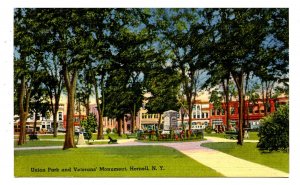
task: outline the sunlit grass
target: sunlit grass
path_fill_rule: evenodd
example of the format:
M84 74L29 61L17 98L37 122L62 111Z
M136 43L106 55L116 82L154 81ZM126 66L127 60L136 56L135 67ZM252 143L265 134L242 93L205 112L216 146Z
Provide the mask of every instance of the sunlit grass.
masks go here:
M276 151L269 153L265 153L261 152L258 148L256 148L257 143L249 143L245 142L242 146L235 143L227 142L225 143L222 142L218 143L204 143L200 146L202 146L217 150L233 156L253 162L257 163L286 172L289 172L289 153L283 152L276 152Z
M180 152L172 148L161 146L123 146L121 147L111 147L89 148L77 148L66 150L43 150L15 151L14 166L16 177L222 177L222 175L186 156ZM101 167L108 168L121 168L127 170L121 171L100 171ZM96 171L75 171L75 168L80 168L91 169ZM147 167L150 170L130 170L131 167L138 168L143 168ZM58 169L54 172L48 171L48 169ZM43 172L33 172L39 169ZM64 173L63 169L67 169Z

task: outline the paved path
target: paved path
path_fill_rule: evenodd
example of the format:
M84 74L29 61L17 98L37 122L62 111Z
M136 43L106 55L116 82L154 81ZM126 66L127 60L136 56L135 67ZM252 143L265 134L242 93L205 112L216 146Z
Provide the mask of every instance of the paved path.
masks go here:
M248 161L220 152L215 150L200 146L199 142L190 142L183 145L178 145L175 143L171 143L167 145L176 149L180 151L186 155L192 158L200 163L213 169L227 177L288 177L288 173L283 172L269 167ZM208 142L221 142L223 139L210 138L206 141L202 141L201 143Z
M81 145L77 147L100 147L111 146L115 147L126 146L135 146L142 145L140 146L151 145L161 145L170 147L174 148L202 164L211 168L222 174L227 177L288 177L290 174L269 167L248 161L208 148L200 146L201 143L212 142L236 142L236 140L230 140L221 138L211 137L206 137L207 140L199 142L185 142L153 143L149 143L135 142L134 139L118 140L118 144L102 145ZM54 146L52 147L33 147L15 148L15 150L50 149L61 149L63 146ZM245 142L258 142L251 140L245 140Z

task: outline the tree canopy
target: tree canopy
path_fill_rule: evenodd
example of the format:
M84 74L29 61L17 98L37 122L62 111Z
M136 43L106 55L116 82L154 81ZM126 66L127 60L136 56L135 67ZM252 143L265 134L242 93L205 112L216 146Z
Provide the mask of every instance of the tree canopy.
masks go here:
M92 9L80 8L76 9L48 8L17 8L14 12L14 37L15 99L18 104L18 109L22 130L19 141L24 142L25 123L28 115L32 90L37 90L39 85L46 87L51 105L52 114L56 114L58 108L59 98L63 88L67 93L67 133L65 138L64 149L75 147L74 140L74 127L73 118L76 93L82 97L86 107L89 107L89 98L92 93L96 95L97 108L99 115L117 118L120 135L122 118L127 114L131 114L132 122L131 131L134 132L136 125L135 121L136 113L142 106L145 92L149 92L153 95L148 99L146 106L149 112L161 113L165 110L179 108L177 103L181 98L185 99L186 107L189 117L189 129L191 129L192 109L197 93L203 88L213 88L217 86L223 86L224 98L228 105L231 83L235 82L234 88L238 90L239 110L239 130L243 130L243 107L250 77L255 77L265 84L280 84L277 88L288 89L289 50L288 25L288 9L280 8L253 8L195 9L186 8L176 9L142 9L130 8L126 9L110 8ZM243 141L242 131L237 139L240 145ZM99 121L98 126L101 133L103 129L103 123Z

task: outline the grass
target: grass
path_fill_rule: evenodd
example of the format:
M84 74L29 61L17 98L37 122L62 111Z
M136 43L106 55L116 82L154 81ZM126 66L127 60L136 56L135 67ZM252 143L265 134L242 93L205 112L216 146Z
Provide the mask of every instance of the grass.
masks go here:
M186 142L199 141L207 140L204 138L205 139L196 138L193 138L189 139L185 139L183 140L179 139L177 140L171 139L155 140L151 140L147 139L143 140L138 140L138 142L149 143L161 143L166 142L164 143L175 142Z
M66 150L37 150L15 151L14 166L16 177L222 177L222 175L188 157L176 150L168 147L160 146L124 146L122 147L110 147L88 148L77 148ZM118 168L124 171L101 171L102 166L106 169L111 168ZM76 167L78 169L87 170L82 172L75 171ZM140 168L140 170L130 170L131 167ZM38 169L43 172L33 172ZM146 168L150 170L141 170Z
M259 140L259 138L257 134L259 133L257 132L248 132L249 136L249 138L244 138L244 140ZM214 137L225 138L224 135L225 137L225 133L213 133L207 134L209 133L204 132L204 138L205 136Z
M258 148L256 148L257 143L244 143L243 146L238 145L235 143L225 142L227 143L223 143L219 142L221 143L205 143L200 146L202 146L217 150L236 157L247 160L252 162L257 163L273 168L289 173L289 153L281 152L262 153Z
M56 136L58 137L53 137L53 135L49 134L46 135L40 134L39 133L38 138L42 140L45 139L54 139L63 140L65 139L65 135L64 134L60 134ZM110 133L112 134L109 134L112 138L121 139L127 139L127 135L125 134L120 135L122 136L118 136L118 134ZM93 133L91 140L97 140L97 133ZM18 135L14 135L14 139L17 140L18 140L19 136ZM108 135L106 134L105 136L104 134L104 139L108 139ZM74 139L77 140L78 136L74 135ZM29 135L28 133L26 137L27 139L28 141L29 139Z
M14 146L15 148L26 147L34 147L49 146L63 146L64 141L46 141L38 140L35 140L31 141L27 141L25 144L21 145L17 145L17 141L14 142Z
M45 140L47 141L43 140L35 140L31 141L27 141L25 144L21 145L18 145L16 140L14 143L14 147L16 148L27 147L35 147L52 146L63 146L64 142L65 141L53 141L49 140L51 141ZM102 144L108 144L108 142L106 141L91 141L88 143L88 141L86 141L86 145L87 144L95 145L96 143L97 145ZM75 140L75 144L77 141L78 140Z

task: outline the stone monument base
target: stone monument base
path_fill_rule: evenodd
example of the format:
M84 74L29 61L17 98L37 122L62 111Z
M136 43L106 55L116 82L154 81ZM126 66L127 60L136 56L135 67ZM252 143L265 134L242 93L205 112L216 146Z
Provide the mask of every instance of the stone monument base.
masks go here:
M83 133L80 133L77 141L77 145L86 145L86 142L85 142Z

